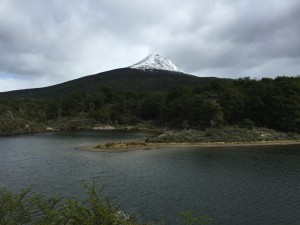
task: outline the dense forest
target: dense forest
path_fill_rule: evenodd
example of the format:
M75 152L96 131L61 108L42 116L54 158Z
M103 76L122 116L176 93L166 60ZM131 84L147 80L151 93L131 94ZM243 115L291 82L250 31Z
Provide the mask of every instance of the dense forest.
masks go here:
M159 127L180 128L193 128L198 129L213 128L231 125L237 125L249 128L254 126L271 128L276 130L296 132L300 132L300 76L296 77L278 77L274 79L268 78L259 79L242 78L226 82L221 79L213 79L204 85L182 86L174 86L165 91L146 91L134 90L130 91L117 89L112 86L102 87L92 93L80 91L65 96L52 98L31 98L13 97L0 99L0 119L23 119L38 122L53 121L63 118L90 118L101 124L122 125L133 125L147 122Z

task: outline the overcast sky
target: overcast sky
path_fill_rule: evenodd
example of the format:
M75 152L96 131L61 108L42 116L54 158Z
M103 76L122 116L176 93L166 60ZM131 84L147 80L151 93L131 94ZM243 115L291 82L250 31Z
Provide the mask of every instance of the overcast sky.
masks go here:
M199 76L233 77L232 78L249 76L258 78L265 77L274 77L280 75L300 75L300 0L208 0L72 0L0 0L0 91L46 86L77 78L86 75L131 65L144 58L151 53L157 53L171 60L180 70Z

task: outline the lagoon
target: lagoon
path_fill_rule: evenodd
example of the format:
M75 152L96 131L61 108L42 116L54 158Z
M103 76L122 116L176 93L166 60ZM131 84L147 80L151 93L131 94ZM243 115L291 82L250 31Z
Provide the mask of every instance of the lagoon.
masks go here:
M80 147L94 146L98 144L115 141L134 141L143 139L154 134L148 132L128 131L75 131L73 132L57 132L0 138L0 186L17 191L31 185L34 191L47 195L57 195L68 197L76 195L80 198L85 198L83 183L95 181L99 187L105 185L105 191L115 203L121 203L122 209L128 213L133 213L144 222L158 222L163 220L168 224L175 224L178 212L191 211L196 215L208 214L212 219L212 224L297 224L300 220L300 145L216 147L185 147L176 146L147 150L140 150L121 152L99 152L79 151Z

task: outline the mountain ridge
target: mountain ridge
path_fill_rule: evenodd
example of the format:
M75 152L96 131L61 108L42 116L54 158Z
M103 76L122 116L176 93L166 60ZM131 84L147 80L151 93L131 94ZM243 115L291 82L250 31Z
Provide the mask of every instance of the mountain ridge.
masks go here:
M153 91L164 92L175 86L186 86L191 87L204 85L213 80L217 79L227 81L232 79L223 79L212 77L200 77L175 71L153 69L149 70L142 70L126 67L128 68L120 68L86 76L51 86L38 88L17 90L6 92L0 92L0 98L16 97L47 98L66 96L76 92L81 92L94 93L98 91L102 88L110 88L114 90L127 91Z

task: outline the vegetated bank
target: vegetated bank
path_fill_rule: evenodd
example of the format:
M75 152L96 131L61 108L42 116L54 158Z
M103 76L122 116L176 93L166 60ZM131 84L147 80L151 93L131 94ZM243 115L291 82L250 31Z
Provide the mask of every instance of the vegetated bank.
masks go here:
M271 129L263 128L241 128L236 126L234 127L229 127L217 128L202 130L195 130L191 129L187 130L170 130L163 132L157 136L134 142L110 143L101 144L92 148L85 148L85 150L97 151L98 150L117 150L148 149L172 146L200 146L205 147L228 146L255 145L295 144L300 144L300 134L279 132Z
M260 80L245 78L234 80L213 78L202 80L190 75L178 75L170 74L163 81L169 82L167 86L161 87L161 78L150 74L142 74L146 77L138 76L138 82L145 90L134 87L120 88L120 83L115 87L108 76L104 77L111 86L106 87L102 86L97 89L94 85L92 91L88 91L88 88L76 91L70 82L51 90L58 90L63 94L59 97L46 95L45 89L32 90L32 97L26 97L18 96L16 91L12 97L0 97L0 135L4 135L56 130L90 129L108 125L114 127L150 127L172 129L183 129L204 130L210 128L221 128L229 126L237 126L250 129L254 127L264 127L278 131L300 133L300 77L278 77L274 79L264 78ZM81 79L75 82L77 86L85 80ZM43 97L38 97L39 91ZM192 80L195 85L190 85ZM177 84L178 78L181 84ZM127 81L127 86L131 83Z

